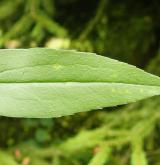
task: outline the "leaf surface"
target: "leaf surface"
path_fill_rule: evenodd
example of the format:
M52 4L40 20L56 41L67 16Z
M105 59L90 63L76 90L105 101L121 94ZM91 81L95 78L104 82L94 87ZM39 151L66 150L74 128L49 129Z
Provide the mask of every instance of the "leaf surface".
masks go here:
M97 55L92 53L78 52L70 50L58 50L42 48L33 48L31 49L1 49L0 52L0 115L15 117L32 117L39 118L56 117L74 114L74 113L107 107L125 104L156 95L160 95L160 78L130 65L105 57Z

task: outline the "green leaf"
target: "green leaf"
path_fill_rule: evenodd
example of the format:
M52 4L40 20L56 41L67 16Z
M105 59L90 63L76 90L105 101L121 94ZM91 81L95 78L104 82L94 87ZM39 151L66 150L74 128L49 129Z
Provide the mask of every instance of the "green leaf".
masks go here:
M143 149L143 140L140 138L135 138L134 140L133 138L132 145L132 150L131 161L131 165L147 165L148 163L145 152Z
M31 49L1 49L0 52L0 115L15 117L34 117L39 118L56 117L74 114L74 113L107 107L125 104L156 95L160 95L160 78L145 72L135 67L109 58L96 55L92 53L88 53L65 50L59 50L40 48L35 48Z
M105 145L100 147L99 148L98 154L97 152L95 155L88 164L89 165L104 165L109 162L110 158L111 148L109 148L109 147Z
M18 164L14 159L12 156L7 153L3 151L0 151L0 164L3 165L18 165Z

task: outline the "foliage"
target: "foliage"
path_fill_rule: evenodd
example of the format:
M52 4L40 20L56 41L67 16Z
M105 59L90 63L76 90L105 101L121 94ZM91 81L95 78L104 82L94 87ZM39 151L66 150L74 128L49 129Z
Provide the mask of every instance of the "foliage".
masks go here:
M10 50L2 49L0 52L0 83L1 81L0 90L0 97L4 98L0 100L1 108L0 114L4 116L17 117L31 117L40 118L57 117L71 115L77 112L82 112L94 109L100 109L104 107L108 107L115 106L132 102L142 99L160 94L160 78L143 71L133 66L105 57L98 56L94 54L65 50L59 50L40 48L36 48L32 49L14 49Z
M126 0L125 1L119 0L100 0L102 1L90 0L85 1L77 0L26 0L0 0L0 46L3 48L13 48L42 46L56 48L79 49L77 50L95 52L109 57L133 64L159 76L160 74L160 57L159 53L160 33L160 19L159 0L150 1ZM76 115L54 119L16 119L1 117L0 126L1 133L0 140L0 145L3 153L2 159L6 157L5 161L10 159L5 155L10 155L12 163L18 162L20 164L47 165L52 164L56 165L63 164L73 165L92 164L97 161L103 164L133 164L147 164L158 165L160 161L159 154L159 97L155 97L135 104L131 104L127 106L122 106L115 108L107 108L105 111L101 110L85 113L81 113Z

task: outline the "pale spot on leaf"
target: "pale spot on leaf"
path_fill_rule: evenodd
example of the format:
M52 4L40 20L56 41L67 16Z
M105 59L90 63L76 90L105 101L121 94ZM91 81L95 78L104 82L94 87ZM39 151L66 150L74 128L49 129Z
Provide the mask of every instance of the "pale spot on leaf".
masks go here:
M62 68L62 65L58 64L54 64L53 66L55 70L58 70Z
M116 89L112 88L111 90L112 92L116 92Z
M140 89L140 93L143 93L145 91L142 89Z

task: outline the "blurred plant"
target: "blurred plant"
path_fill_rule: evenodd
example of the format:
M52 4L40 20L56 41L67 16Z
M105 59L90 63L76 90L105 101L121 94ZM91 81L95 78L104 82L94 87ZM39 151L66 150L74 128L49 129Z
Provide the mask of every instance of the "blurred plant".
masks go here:
M2 46L4 45L8 47L12 47L8 44L5 43L8 41L19 38L18 39L22 45L24 43L29 39L31 41L29 46L37 46L41 41L45 39L46 35L52 34L53 35L57 37L66 37L67 35L67 30L64 28L51 18L54 14L55 9L54 8L54 1L47 0L43 1L39 0L32 0L22 1L18 0L14 1L9 0L7 1L3 1L2 0L0 8L1 14L0 19L2 24L3 21L3 27L1 27L2 35L1 33L0 45ZM15 13L20 7L21 9L12 21L5 21L8 19L13 15L15 14ZM12 29L11 27L10 29L11 25L12 23ZM17 47L17 45L14 46Z

